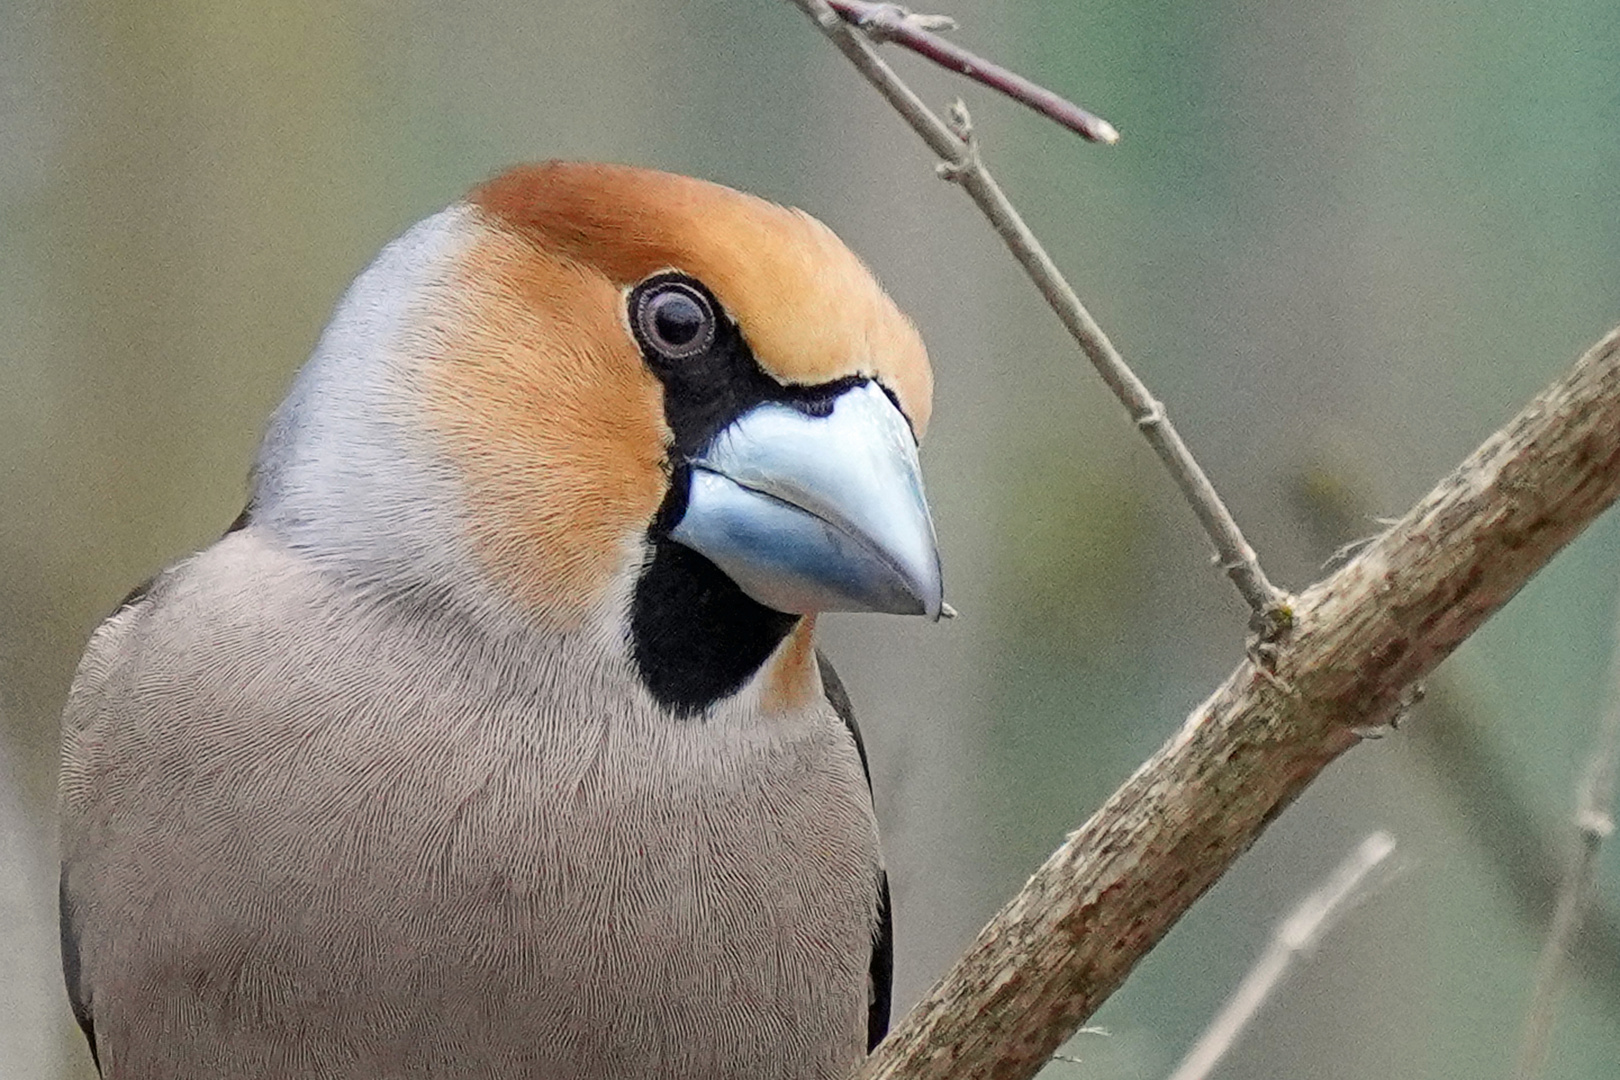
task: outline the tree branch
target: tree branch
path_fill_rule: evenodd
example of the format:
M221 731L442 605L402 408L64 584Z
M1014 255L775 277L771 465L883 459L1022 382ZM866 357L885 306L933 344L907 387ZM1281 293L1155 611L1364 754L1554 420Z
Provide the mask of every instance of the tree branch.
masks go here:
M1266 639L1286 628L1289 618L1289 597L1270 583L1232 515L1170 421L1161 402L1155 399L1108 339L983 164L963 105L955 105L955 129L937 117L876 53L868 42L823 0L791 0L811 18L941 159L941 175L961 186L982 211L1113 393L1122 403L1183 492L1216 549L1217 560L1251 608L1255 628Z
M1400 708L1405 687L1428 673L1620 494L1620 330L1615 330L1346 566L1297 597L1292 628L1275 653L1272 672L1247 659L1160 750L1039 868L1019 894L988 923L967 953L902 1021L857 1074L864 1080L1022 1079L1034 1075L1192 904L1331 761L1359 741L1356 732L1385 724Z

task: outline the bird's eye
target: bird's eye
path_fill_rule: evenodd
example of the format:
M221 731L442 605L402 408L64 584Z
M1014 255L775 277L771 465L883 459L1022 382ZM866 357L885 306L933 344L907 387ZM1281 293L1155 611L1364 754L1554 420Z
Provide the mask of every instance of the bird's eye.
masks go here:
M636 327L643 344L666 359L679 360L697 355L709 348L715 338L716 320L713 308L707 297L696 288L681 281L665 281L642 289L635 299L634 315Z

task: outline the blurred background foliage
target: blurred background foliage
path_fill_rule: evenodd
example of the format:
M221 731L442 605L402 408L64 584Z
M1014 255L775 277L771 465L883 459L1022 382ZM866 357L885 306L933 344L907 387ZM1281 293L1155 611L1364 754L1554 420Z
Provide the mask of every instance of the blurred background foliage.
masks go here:
M937 416L925 454L956 622L829 618L828 643L865 719L897 896L900 1004L914 1000L1049 849L1165 738L1241 656L1245 612L1150 453L961 194L937 181L922 147L791 6L774 0L405 2L2 0L0 12L0 1078L85 1077L89 1068L57 981L51 815L57 714L84 638L131 584L214 537L241 507L246 469L263 423L350 277L392 236L509 162L548 157L613 159L695 173L812 210L868 259L929 339L938 374ZM961 39L1100 110L1125 132L1118 148L1091 148L1025 112L900 56L894 61L933 102L968 99L990 162L1099 318L1168 406L1282 584L1308 584L1331 549L1405 507L1620 316L1620 9L1609 0L1372 3L1125 0L955 0ZM1516 891L1506 867L1536 828L1563 836L1615 636L1616 524L1605 518L1446 665L1470 705L1462 729L1489 752L1467 765L1406 730L1361 747L1329 772L1171 934L1097 1019L1111 1034L1081 1036L1048 1075L1134 1080L1163 1076L1236 982L1278 917L1372 827L1396 833L1408 871L1332 936L1259 1020L1222 1076L1487 1078L1507 1073L1547 908ZM1562 999L1549 1077L1612 1078L1620 1061L1620 972L1590 963ZM1606 853L1604 902L1620 908L1620 856Z

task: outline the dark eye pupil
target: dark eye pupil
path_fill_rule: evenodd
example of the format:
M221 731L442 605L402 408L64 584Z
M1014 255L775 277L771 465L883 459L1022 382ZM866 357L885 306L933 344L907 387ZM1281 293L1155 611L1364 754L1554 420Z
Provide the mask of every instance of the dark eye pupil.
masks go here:
M712 301L696 285L680 281L654 279L637 291L633 304L633 316L642 346L667 361L682 360L700 355L712 345L717 331L717 321Z
M694 299L682 292L668 292L656 298L651 305L651 328L658 339L663 343L678 348L692 344L702 333L706 315Z

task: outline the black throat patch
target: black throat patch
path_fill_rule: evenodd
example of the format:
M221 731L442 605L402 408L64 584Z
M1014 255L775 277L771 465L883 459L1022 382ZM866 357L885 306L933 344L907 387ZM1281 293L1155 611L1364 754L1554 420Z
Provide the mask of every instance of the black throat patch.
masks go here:
M653 557L635 588L631 608L631 652L645 686L657 701L679 717L692 717L739 690L799 622L800 616L775 611L751 599L709 559L663 536L653 540Z

